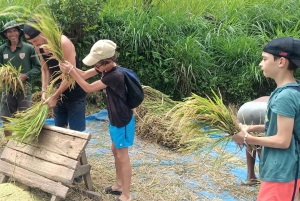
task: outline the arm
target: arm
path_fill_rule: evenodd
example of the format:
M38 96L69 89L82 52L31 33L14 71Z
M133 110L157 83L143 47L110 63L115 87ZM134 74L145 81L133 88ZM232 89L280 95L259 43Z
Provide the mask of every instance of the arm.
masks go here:
M96 70L93 68L86 71L82 71L81 69L75 68L75 65L73 70L76 70L77 74L82 78L85 80L98 74Z
M263 125L253 125L247 126L247 132L253 132L264 133L265 131L265 125L261 124Z
M78 69L74 67L74 69L72 64L68 62L63 62L65 63L60 63L60 67L61 71L66 73L70 72L70 74L76 81L81 87L85 92L89 93L90 92L94 92L103 89L107 87L101 80L96 81L90 84L85 81L84 78L88 78L92 76L89 75L93 75L98 74L95 69L90 69L84 72L84 74L83 78L81 73L80 75L78 72L82 72L84 71L78 71ZM75 69L77 70L74 70Z
M280 115L277 115L277 127L278 127L276 135L272 136L260 137L256 137L249 135L248 134L247 140L246 140L248 144L252 144L281 149L285 149L289 147L292 139L294 123L294 120L295 119ZM246 129L244 128L243 130L233 136L233 140L237 143L239 144L243 144L244 137L250 130L251 132L251 128Z

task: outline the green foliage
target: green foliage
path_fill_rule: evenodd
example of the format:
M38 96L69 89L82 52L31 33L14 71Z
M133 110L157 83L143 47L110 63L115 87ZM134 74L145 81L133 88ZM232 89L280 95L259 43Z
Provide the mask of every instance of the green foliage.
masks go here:
M177 0L152 0L145 11L145 1L140 0L134 1L121 1L112 0L106 2L100 15L99 28L97 35L101 38L108 38L117 42L120 53L119 61L122 65L134 69L140 77L143 84L148 85L178 100L195 93L199 95L210 94L210 87L215 90L220 89L225 103L240 104L260 96L269 95L275 86L273 82L264 77L259 67L261 58L262 46L271 39L280 36L299 36L299 16L296 8L299 7L300 3L295 1L268 0L263 2L256 0L252 1L234 0L230 1L226 0L217 1L205 0L200 1L194 0L187 1Z
M134 0L112 0L108 1L94 0L37 0L26 2L20 0L10 1L1 2L0 8L5 8L12 4L25 7L34 10L41 3L47 3L59 22L63 31L74 42L80 60L87 55L94 42L100 39L110 39L116 42L120 53L119 62L123 66L131 68L137 72L143 84L155 88L177 100L187 97L194 93L198 95L210 94L210 89L220 90L225 104L231 103L240 104L260 96L269 95L275 86L274 82L265 78L259 67L263 45L271 39L281 36L292 36L299 37L299 27L300 23L298 10L300 2L292 0L268 0L264 1L256 0L221 0L217 1L205 0ZM3 22L12 16L0 16ZM99 78L92 78L91 82Z
M94 42L96 42L99 38L92 34L99 28L97 24L102 6L101 5L102 0L46 0L47 4L49 5L51 12L55 15L58 22L59 22L64 34L71 39L74 44L79 58L81 58L85 56Z

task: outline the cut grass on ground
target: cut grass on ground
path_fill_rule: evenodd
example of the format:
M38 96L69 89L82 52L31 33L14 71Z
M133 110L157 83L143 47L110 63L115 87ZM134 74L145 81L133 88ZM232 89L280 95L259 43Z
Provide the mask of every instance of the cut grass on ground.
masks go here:
M130 150L131 161L133 166L132 187L132 195L136 201L152 200L155 201L180 201L184 200L188 201L209 200L222 200L226 199L224 192L237 200L252 200L257 194L258 187L248 187L242 186L237 182L236 178L231 172L231 168L246 168L245 160L235 157L229 153L221 154L224 159L217 164L215 158L209 155L190 155L188 156L178 153L169 150L156 144L141 140L137 137L134 145ZM113 159L110 149L110 139L107 133L107 123L103 123L100 127L98 122L93 122L88 124L88 128L92 135L92 139L97 141L97 143L89 143L87 149L88 161L92 166L91 173L92 177L92 181L97 192L101 193L104 201L110 201L114 200L115 196L103 194L103 189L113 183L115 178ZM83 200L88 201L91 200L84 196L74 189L70 189L66 201ZM29 188L30 192L37 198L43 200L48 200L52 196L40 190ZM85 184L81 183L78 187L83 188ZM215 149L216 154L221 150Z

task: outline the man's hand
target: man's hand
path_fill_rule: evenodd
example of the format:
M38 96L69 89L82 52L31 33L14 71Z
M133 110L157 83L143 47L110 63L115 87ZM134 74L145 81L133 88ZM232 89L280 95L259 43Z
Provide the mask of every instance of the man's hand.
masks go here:
M48 104L50 108L52 108L56 106L57 102L57 98L55 98L52 96L50 97L45 101L44 100L43 104Z
M62 63L59 63L60 70L64 73L69 73L70 70L73 66L70 62L66 61Z
M46 100L46 92L42 91L41 99L44 103Z
M19 75L23 83L24 82L28 79L28 78L27 74L21 73L19 74L21 75Z

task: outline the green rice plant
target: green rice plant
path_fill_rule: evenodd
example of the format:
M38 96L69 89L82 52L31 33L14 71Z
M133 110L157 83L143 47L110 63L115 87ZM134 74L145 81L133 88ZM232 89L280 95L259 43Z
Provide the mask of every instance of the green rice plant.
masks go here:
M181 130L183 134L180 143L184 144L187 146L181 150L184 151L191 151L195 150L209 142L211 143L208 149L211 149L218 145L222 142L227 142L232 139L224 136L228 135L231 136L240 131L240 127L237 119L235 115L233 115L232 111L223 104L222 97L219 91L219 97L212 89L213 99L207 96L206 98L193 94L190 97L186 98L184 102L178 104L167 113L167 116L172 116L172 122L170 128L176 127L176 130ZM210 137L211 136L217 133L224 137L217 138L213 142ZM202 129L208 126L210 127L207 129Z
M0 89L6 94L8 94L10 92L14 93L12 94L14 95L19 92L21 92L24 94L26 94L26 90L28 86L26 83L22 82L20 75L19 77L22 68L21 66L16 69L9 61L8 63L1 66L0 69L0 78L1 76Z
M7 137L8 139L12 139L22 143L25 141L28 142L35 140L37 140L46 119L48 115L49 106L48 104L44 104L42 100L27 109L23 111L19 111L14 114L14 117L4 117L7 121L4 122L4 130L12 132L11 136ZM54 86L54 82L49 85L47 89L46 96L47 97L51 96L53 94Z
M47 48L52 54L52 58L57 60L60 62L65 62L65 59L63 54L62 45L62 32L59 26L58 27L58 23L52 13L47 10L49 9L42 9L37 12L38 13L33 14L32 18L27 23L31 26L40 31L44 38L46 39L47 43L41 46ZM75 80L69 75L65 73L61 73L61 79L69 84L71 89L74 88L75 84Z

